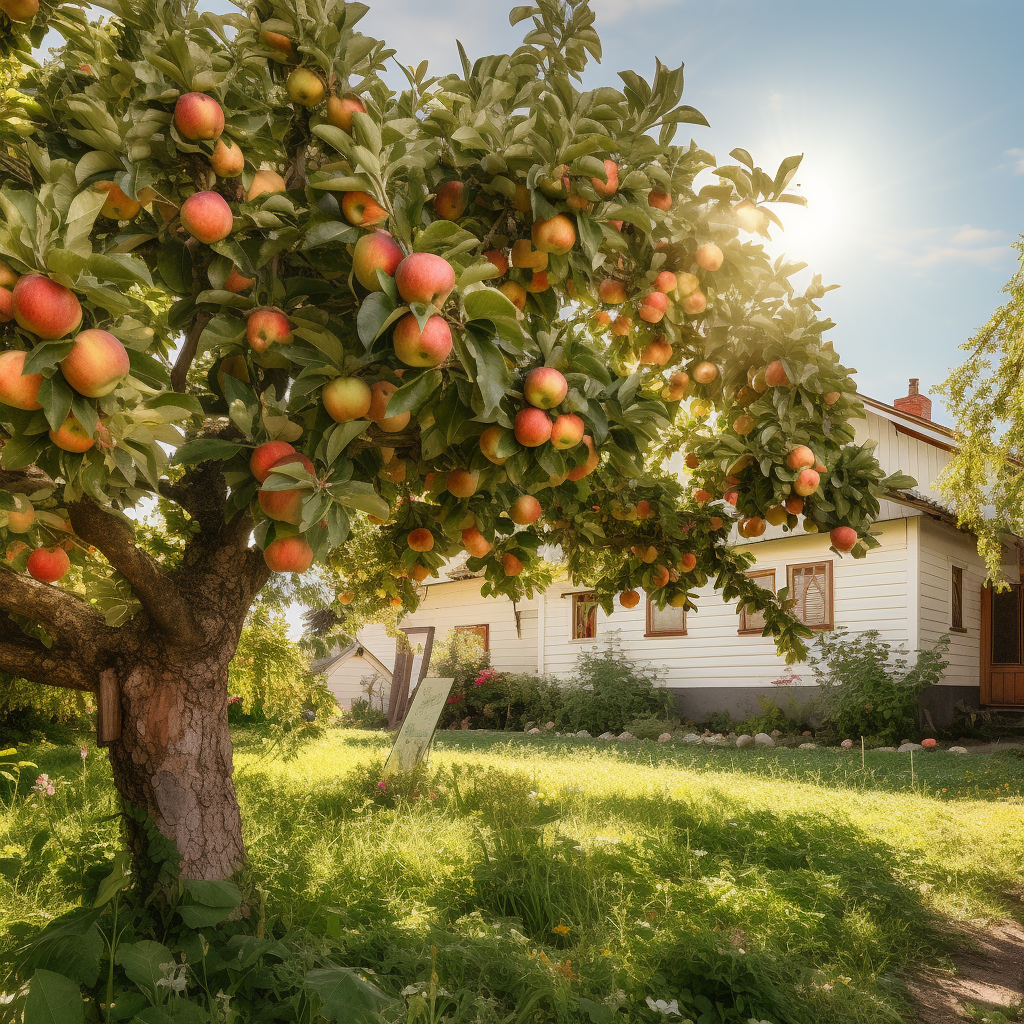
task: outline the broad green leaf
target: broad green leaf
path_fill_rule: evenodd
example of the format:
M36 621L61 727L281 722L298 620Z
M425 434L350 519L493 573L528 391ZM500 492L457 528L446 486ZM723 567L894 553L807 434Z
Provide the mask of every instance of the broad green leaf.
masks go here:
M157 982L167 975L169 969L166 965L175 965L175 958L167 947L161 943L150 940L143 940L135 943L123 943L117 947L115 960L123 969L130 980L153 993L157 992Z
M245 447L239 443L215 438L200 438L185 442L173 455L170 461L171 465L191 465L204 463L210 461L226 461L233 457Z
M24 1014L24 1024L84 1024L84 1004L78 985L63 975L41 969L35 971L29 985Z
M321 1001L323 1014L330 1020L343 1024L356 1024L379 1020L379 1012L397 1006L398 1002L356 972L347 968L331 968L310 971L305 978L304 987L318 995Z
M471 292L465 296L464 303L468 320L489 319L496 317L516 318L518 311L512 302L501 292L496 289L488 288L483 288Z

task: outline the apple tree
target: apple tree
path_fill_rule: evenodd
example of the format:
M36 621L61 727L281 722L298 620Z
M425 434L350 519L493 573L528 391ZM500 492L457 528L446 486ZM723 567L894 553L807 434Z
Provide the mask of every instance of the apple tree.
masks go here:
M100 21L74 5L1 0L0 36L19 66L0 154L0 352L0 670L41 684L107 695L122 722L106 740L119 795L178 845L184 878L227 878L245 860L226 710L228 669L248 610L272 574L302 573L316 563L346 572L349 532L373 536L375 577L362 576L354 608L416 608L418 583L456 555L484 574L483 593L523 596L543 545L561 550L572 577L592 583L605 607L651 599L689 607L706 584L763 610L782 652L800 658L806 630L743 573L751 560L728 543L776 527L831 531L836 551L864 555L885 482L871 452L854 444L855 383L824 336L818 279L801 295L790 282L803 265L768 258L761 243L800 164L794 156L768 175L740 148L723 167L678 132L705 119L681 100L684 72L656 63L651 80L623 71L620 87L581 88L584 67L602 52L587 0L546 0L511 11L528 34L513 54L462 60L459 72L431 78L425 64L398 66L405 80L396 92L383 74L393 51L356 30L365 6L340 0L253 0L239 15L202 14L190 0L101 1L113 18ZM49 23L69 40L53 60L36 67L25 53ZM154 549L140 525L155 502L168 511L169 541ZM133 814L127 828L136 854L144 841Z

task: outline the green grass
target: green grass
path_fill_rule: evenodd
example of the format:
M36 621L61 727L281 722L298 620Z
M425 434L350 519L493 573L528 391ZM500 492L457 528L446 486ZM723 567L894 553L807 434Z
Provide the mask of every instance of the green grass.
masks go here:
M693 1020L785 1024L852 1024L901 1020L907 1011L901 979L918 965L942 961L947 921L1010 915L1019 904L1022 848L1024 761L1013 755L916 755L880 754L833 751L705 749L443 732L413 800L376 785L388 740L381 734L331 731L286 762L267 755L263 737L252 729L237 734L236 769L251 862L247 880L269 928L296 940L308 966L330 962L370 969L391 992L429 980L433 963L448 999L442 1019L461 1022L674 1020L648 1008L645 998L675 1000ZM84 775L77 748L26 748L20 753L66 784L45 801L21 799L0 818L0 931L16 922L42 923L75 904L86 868L116 840L116 825L96 820L114 811L106 765L91 749ZM32 854L32 838L45 832L54 837Z

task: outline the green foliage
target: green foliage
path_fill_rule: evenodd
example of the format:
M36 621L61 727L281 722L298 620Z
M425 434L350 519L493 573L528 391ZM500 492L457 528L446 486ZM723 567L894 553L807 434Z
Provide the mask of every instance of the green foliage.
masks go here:
M626 722L625 730L640 740L655 740L664 733L672 733L680 727L678 719L663 716L656 713L652 713Z
M1020 465L1020 453L1024 444L1024 403L1020 388L1020 368L1024 355L1024 238L1014 243L1021 265L1002 291L1011 297L962 348L970 355L938 388L954 418L957 449L937 481L949 504L956 509L959 524L978 536L978 549L986 564L989 581L1005 584L1002 536L1007 533L1024 535L1024 479Z
M633 663L623 649L618 636L612 635L599 650L581 652L565 694L561 718L562 726L572 731L586 730L595 736L607 731L622 732L631 721L652 716L667 720L672 697L666 689L658 685L656 676Z
M839 739L873 735L892 743L904 738L916 729L918 697L924 689L939 682L947 665L944 655L948 649L949 637L943 637L933 648L919 651L912 666L904 646L895 647L881 640L879 632L873 630L852 636L845 627L821 634L809 661L820 689L818 708L824 727Z
M774 698L759 694L757 698L761 710L760 714L751 716L735 726L733 731L754 735L761 732L771 734L774 729L787 733L803 731L806 713L790 693L787 706L784 710Z
M373 705L364 697L353 700L348 712L342 712L341 723L346 727L361 729L385 729L388 725L388 718L386 712L380 708Z
M15 740L27 740L33 736L37 738L49 734L52 738L67 732L66 727L87 723L92 707L93 694L56 689L16 678L7 673L0 672L0 742Z

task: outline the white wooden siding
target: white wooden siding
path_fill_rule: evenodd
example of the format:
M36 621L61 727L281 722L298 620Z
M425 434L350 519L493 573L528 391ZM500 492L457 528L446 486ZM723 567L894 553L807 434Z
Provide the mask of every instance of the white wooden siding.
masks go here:
M899 470L917 480L915 490L918 494L944 503L944 499L935 486L939 474L952 457L951 453L933 445L898 431L894 423L873 411L868 407L866 418L855 421L856 439L859 444L870 439L876 441L875 456L888 475Z
M354 656L327 671L326 684L341 708L349 709L354 699L366 698L367 694L361 681L380 675L373 665L359 656ZM374 704L379 706L381 702L379 695L383 696L383 704L386 711L389 684L385 681L378 681L374 691Z

